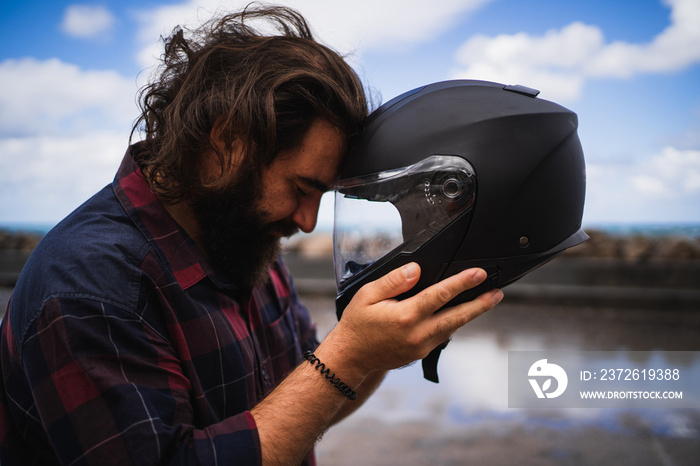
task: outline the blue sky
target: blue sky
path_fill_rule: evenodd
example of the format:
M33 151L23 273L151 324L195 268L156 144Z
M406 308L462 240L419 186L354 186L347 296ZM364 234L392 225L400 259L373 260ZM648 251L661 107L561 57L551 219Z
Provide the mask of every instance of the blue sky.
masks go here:
M319 39L345 54L363 79L384 100L425 83L457 78L481 79L538 88L541 98L553 100L580 114L580 134L586 155L588 183L584 226L611 223L700 223L700 0L432 0L355 0L351 2L296 0L282 3L296 7L308 18ZM218 9L240 9L247 1L205 1L109 0L77 2L39 0L20 2L2 0L0 12L0 177L0 224L20 222L50 224L59 220L111 180L125 150L132 121L136 118L135 95L159 55L159 38L178 24L195 25ZM318 225L327 229L332 223L331 196L325 196Z

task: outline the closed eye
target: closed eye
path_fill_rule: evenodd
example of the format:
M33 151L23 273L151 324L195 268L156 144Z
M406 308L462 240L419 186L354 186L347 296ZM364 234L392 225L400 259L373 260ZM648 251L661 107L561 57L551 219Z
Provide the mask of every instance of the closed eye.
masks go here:
M316 178L304 176L296 176L296 184L299 189L307 194L314 190L317 190L322 193L326 192L332 189L332 186L328 186L327 184L320 180Z
M308 191L298 185L296 185L296 190L298 194L302 197L304 197L308 196L311 192L311 190L308 190Z

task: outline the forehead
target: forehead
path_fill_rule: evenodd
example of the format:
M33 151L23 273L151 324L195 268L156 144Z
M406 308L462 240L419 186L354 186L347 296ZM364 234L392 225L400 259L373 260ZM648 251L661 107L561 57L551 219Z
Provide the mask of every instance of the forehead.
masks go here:
M325 191L331 189L335 183L340 166L345 153L345 139L342 133L334 126L327 122L320 120L312 125L298 148L281 153L273 163L270 168L282 175L306 183L309 187Z

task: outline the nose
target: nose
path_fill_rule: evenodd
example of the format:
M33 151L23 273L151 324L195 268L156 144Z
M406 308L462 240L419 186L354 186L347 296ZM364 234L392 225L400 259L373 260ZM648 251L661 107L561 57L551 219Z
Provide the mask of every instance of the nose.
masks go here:
M292 216L292 219L302 232L307 233L311 233L314 229L316 225L319 208L320 206L321 194L315 194L315 193L307 196L300 201Z

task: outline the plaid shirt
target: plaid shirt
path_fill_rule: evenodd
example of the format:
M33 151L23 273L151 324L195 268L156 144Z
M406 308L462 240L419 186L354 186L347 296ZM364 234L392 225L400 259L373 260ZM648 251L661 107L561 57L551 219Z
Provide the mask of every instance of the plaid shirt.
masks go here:
M302 360L302 352L318 344L307 310L299 303L289 275L281 260L269 268L269 285L244 293L217 271L156 199L128 151L113 183L84 204L48 233L29 259L15 289L2 326L0 346L0 462L4 466L19 464L113 465L138 464L261 464L261 453L255 422L249 410L262 399Z

